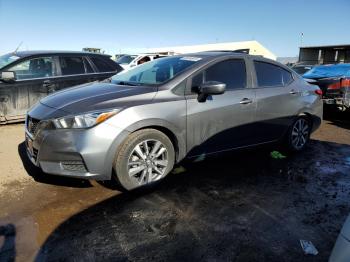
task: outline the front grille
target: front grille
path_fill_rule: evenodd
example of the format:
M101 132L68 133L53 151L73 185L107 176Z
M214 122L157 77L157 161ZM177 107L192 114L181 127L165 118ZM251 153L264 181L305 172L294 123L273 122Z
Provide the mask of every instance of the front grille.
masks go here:
M28 115L27 118L27 130L33 135L35 134L37 129L40 122L40 120L33 118Z

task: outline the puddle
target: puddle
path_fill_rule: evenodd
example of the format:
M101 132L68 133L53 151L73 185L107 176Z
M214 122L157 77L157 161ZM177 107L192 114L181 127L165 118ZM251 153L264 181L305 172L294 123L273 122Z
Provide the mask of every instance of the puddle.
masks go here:
M87 189L63 187L53 187L55 186L36 183L27 183L25 187L22 185L12 185L11 189L7 192L1 192L7 195L12 195L12 191L16 191L16 188L22 191L19 197L18 193L15 198L6 200L10 203L0 202L0 225L7 225L11 224L15 226L16 234L15 239L16 261L33 261L40 247L58 226L72 216L91 206L119 193L118 191L109 190L97 184L93 187ZM3 241L0 236L0 248Z

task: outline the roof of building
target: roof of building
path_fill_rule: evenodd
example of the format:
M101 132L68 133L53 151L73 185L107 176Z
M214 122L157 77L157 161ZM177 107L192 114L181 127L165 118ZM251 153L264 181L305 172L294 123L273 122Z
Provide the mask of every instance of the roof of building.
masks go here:
M346 44L342 45L330 45L314 46L303 46L299 48L302 48L308 49L323 48L350 48L350 44Z

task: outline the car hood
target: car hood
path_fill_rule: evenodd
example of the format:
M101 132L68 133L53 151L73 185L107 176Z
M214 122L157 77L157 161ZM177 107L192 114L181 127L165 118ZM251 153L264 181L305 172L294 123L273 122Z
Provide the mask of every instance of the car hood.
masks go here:
M81 85L60 91L46 97L41 100L40 103L49 107L63 111L67 113L74 114L107 109L127 107L127 106L148 103L156 95L157 88L153 87L137 86L130 86L118 85L110 83L103 83L93 83Z

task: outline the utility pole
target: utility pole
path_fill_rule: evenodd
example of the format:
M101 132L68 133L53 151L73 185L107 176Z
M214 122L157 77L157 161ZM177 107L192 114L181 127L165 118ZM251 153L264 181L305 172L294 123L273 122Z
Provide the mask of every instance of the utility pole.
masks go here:
M304 46L303 45L303 40L304 34L305 33L301 32L300 39L300 47Z

